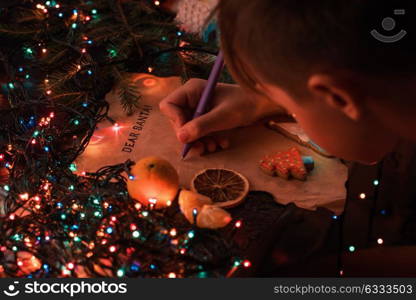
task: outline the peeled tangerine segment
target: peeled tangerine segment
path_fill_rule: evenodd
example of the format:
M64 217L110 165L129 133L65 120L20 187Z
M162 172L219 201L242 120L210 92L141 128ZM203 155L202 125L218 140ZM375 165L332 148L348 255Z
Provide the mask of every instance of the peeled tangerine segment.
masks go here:
M192 191L185 190L181 190L180 194L179 195L179 205L182 212L190 223L193 223L193 209L197 209L198 212L202 209L203 205L209 204L213 204L212 203L211 199L203 195L196 193Z
M197 217L197 226L201 228L216 229L224 227L232 220L231 216L228 212L221 208L213 205L204 205L199 213Z
M213 203L210 198L192 191L182 190L179 196L179 204L181 211L189 222L193 224L194 222L194 215L193 213L196 208L197 216L197 226L202 228L215 229L223 227L227 225L232 219L229 213L224 210L223 209L213 205L210 205Z

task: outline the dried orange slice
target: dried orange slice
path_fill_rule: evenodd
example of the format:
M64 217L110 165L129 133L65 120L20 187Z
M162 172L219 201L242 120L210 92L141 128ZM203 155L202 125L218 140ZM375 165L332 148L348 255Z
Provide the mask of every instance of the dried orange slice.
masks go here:
M248 193L249 189L249 181L242 175L234 170L211 168L213 169L206 169L195 175L192 181L191 186L192 190L198 193L208 197L213 201L215 206L222 207L232 207L237 205L244 200Z

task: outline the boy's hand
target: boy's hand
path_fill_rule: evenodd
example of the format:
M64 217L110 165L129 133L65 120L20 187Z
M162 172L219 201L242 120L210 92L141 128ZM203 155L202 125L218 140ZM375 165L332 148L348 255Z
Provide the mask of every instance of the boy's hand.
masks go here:
M219 148L224 149L229 148L229 140L223 137L213 136L207 136L213 133L242 126L249 125L268 113L277 112L277 106L266 99L251 97L246 93L244 93L238 85L224 84L218 84L211 105L209 112L200 117L188 122L192 117L206 83L206 80L196 79L192 79L160 102L160 110L169 118L180 142L187 143L196 141L192 149L200 155L207 151L214 152Z

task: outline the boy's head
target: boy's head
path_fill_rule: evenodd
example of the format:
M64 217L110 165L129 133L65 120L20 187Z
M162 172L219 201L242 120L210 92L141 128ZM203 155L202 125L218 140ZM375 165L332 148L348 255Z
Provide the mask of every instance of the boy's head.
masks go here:
M333 154L349 159L370 162L380 159L396 142L398 136L416 138L415 132L402 124L413 119L416 107L409 98L416 94L416 89L411 85L415 82L416 58L414 15L416 7L415 1L343 0L219 0L218 15L222 46L227 64L237 81L244 87L268 97L292 112L313 140ZM394 43L385 43L378 40L371 34L373 30L390 37L406 29L405 37ZM403 10L401 14L394 15L397 9Z

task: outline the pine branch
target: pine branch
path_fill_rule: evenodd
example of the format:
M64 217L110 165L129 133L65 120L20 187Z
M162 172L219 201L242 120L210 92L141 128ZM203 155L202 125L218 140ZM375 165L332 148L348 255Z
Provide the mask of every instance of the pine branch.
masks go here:
M118 89L118 94L122 106L127 115L132 115L139 107L141 96L139 89L137 85L134 81L128 79L121 82L120 83Z
M139 102L142 96L136 83L132 79L132 77L127 74L119 72L119 70L115 67L113 67L113 73L117 81L116 86L117 95L119 96L120 102L123 108L127 115L132 115L139 106Z
M129 24L127 19L124 13L124 11L120 0L117 0L116 6L119 13L122 21L125 27L129 33L132 37L134 41L136 48L138 52L141 57L144 55L142 48L137 38L137 36L133 31L130 25Z
M16 12L15 18L17 23L39 22L41 22L45 19L45 18L44 14L39 11L41 10L35 10L23 8Z
M39 31L38 29L28 28L23 27L21 28L10 27L6 25L2 24L0 24L0 35L9 36L13 36L11 37L19 38L17 37L23 38L27 36L31 36L36 34L40 32Z

